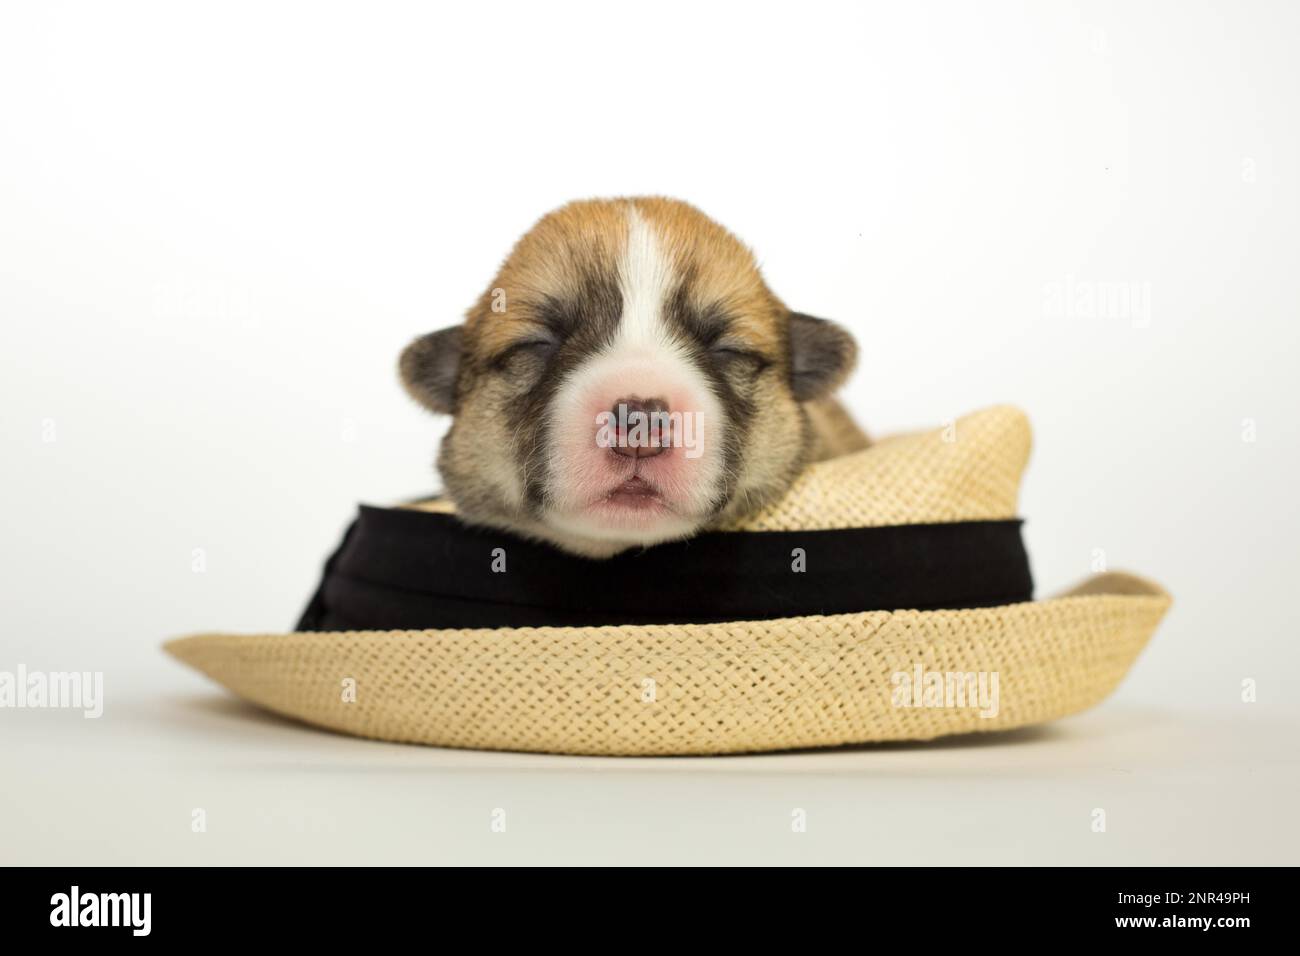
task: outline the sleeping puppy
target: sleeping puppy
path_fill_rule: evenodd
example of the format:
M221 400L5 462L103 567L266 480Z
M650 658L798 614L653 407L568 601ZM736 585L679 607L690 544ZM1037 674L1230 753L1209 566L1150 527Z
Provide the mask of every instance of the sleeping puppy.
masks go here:
M463 322L412 341L400 358L400 376L407 390L424 408L454 416L437 460L447 494L463 520L548 541L568 551L596 558L683 537L742 518L778 498L808 461L864 447L866 440L829 396L850 372L857 351L850 335L832 323L791 311L767 288L750 251L726 230L686 203L659 197L574 202L547 215L522 237Z

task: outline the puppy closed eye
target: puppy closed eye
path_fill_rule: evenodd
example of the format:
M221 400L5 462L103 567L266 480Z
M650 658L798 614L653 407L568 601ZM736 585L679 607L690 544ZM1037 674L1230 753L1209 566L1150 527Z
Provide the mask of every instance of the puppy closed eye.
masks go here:
M499 370L506 370L526 363L540 366L550 359L559 346L554 340L537 338L520 341L512 344L497 354L492 360L492 366Z
M768 357L756 351L734 344L724 343L713 347L709 351L710 356L717 366L726 373L742 374L750 376L755 376L769 367L772 363Z

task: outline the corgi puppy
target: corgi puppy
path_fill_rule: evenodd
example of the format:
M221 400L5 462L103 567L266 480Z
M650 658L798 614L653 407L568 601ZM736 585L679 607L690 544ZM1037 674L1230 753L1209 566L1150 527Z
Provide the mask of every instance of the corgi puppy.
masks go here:
M767 288L751 252L729 232L687 203L665 198L575 201L547 215L520 239L462 323L421 336L404 349L398 369L409 395L430 411L454 416L437 459L446 494L463 520L550 542L564 550L595 558L683 537L742 518L779 498L807 462L864 447L867 441L829 395L848 377L857 352L851 336L834 323L792 311Z

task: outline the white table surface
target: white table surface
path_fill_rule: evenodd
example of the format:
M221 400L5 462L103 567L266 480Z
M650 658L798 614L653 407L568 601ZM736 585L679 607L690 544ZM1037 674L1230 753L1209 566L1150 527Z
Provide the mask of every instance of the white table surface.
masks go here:
M1300 790L1295 721L1248 705L1216 712L1143 707L1120 697L1087 713L1043 727L929 743L724 758L612 759L459 751L364 741L324 732L262 712L177 666L152 668L149 677L117 695L98 721L67 711L8 710L0 722L5 784L0 790L0 862L7 864L896 864L1294 864L1300 841L1294 810ZM1092 832L1093 810L1106 811L1106 833ZM192 832L193 810L205 811L207 832ZM807 832L793 832L792 813L805 811ZM504 810L505 832L492 831L495 811Z

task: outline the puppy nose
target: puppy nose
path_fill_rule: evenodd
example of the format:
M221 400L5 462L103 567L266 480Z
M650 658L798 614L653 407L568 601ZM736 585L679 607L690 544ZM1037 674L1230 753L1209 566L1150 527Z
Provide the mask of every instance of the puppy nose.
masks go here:
M617 428L617 440L610 449L619 455L632 458L649 458L660 454L668 444L671 437L665 416L669 408L662 399L654 398L647 399L621 398L614 405L611 411Z

